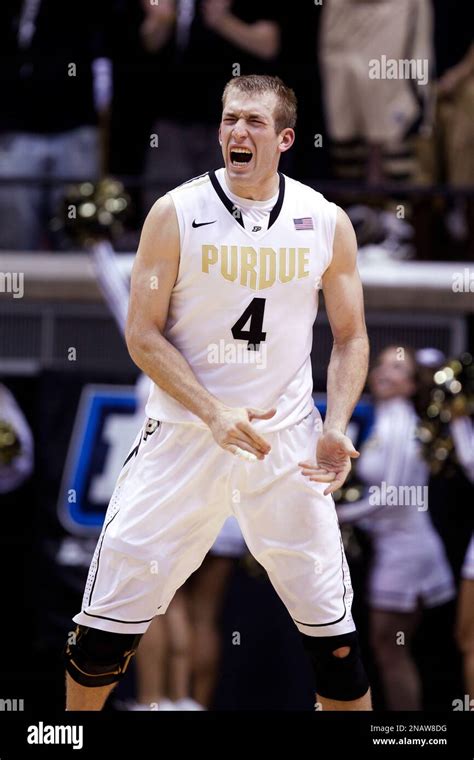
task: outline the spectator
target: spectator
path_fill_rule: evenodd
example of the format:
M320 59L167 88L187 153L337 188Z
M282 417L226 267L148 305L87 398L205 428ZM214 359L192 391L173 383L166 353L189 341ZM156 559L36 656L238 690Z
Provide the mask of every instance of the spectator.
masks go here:
M73 4L57 0L3 0L0 9L0 44L4 58L0 76L2 103L0 119L0 212L3 220L0 232L0 248L31 250L59 244L48 225L55 212L64 189L53 181L68 178L90 180L96 178L100 169L98 127L98 117L93 100L93 61L100 56L101 13L106 11L106 3L98 5L91 0ZM42 187L41 178L54 183ZM6 184L2 180L14 179L14 184ZM27 177L39 182L26 182Z
M436 86L436 103L433 126L424 130L417 141L418 162L416 183L422 185L445 184L459 190L474 186L474 48L470 7L464 0L453 0L448 4L443 0L432 0L434 15L434 53L437 79ZM419 250L425 252L422 258L435 259L445 259L449 250L448 258L471 261L474 257L474 200L458 193L451 198L439 198L435 205L431 197L421 196L417 204L415 221Z
M436 64L436 88L437 98L434 128L426 130L420 141L420 164L417 181L429 184L446 181L454 186L470 186L474 184L474 44L468 4L457 0L448 5L442 0L432 0L434 13L434 53Z
M370 384L376 405L374 427L362 449L356 472L368 489L368 496L359 502L338 507L339 520L358 521L372 539L374 554L369 581L368 598L372 649L379 669L389 710L421 710L421 680L410 649L413 638L420 624L422 609L440 606L454 598L455 590L452 576L440 538L432 526L427 510L428 468L421 455L421 450L415 438L417 419L413 399L420 390L418 383L418 368L414 355L409 350L392 347L381 352L370 374Z
M175 0L161 0L157 6L148 0L111 0L112 11L107 31L107 52L112 62L112 97L109 123L110 127L107 168L112 174L127 177L127 190L132 197L133 216L128 219L128 226L139 227L142 223L141 194L138 187L144 168L145 159L154 120L164 110L174 48L172 36L175 28L176 13ZM137 240L133 239L126 249L136 247ZM122 243L126 244L126 236Z
M369 185L375 185L387 180L407 180L414 172L414 160L408 139L424 116L423 109L429 98L429 63L431 59L431 11L429 0L329 0L324 5L320 41L324 99L329 136L333 142L337 173L346 178L361 178L365 176ZM408 72L399 69L404 61L411 62ZM392 66L390 73L386 66Z

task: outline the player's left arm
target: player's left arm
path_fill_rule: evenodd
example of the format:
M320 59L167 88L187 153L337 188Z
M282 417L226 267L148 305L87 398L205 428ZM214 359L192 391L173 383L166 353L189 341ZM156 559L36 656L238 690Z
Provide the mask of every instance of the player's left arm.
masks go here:
M357 253L357 244L352 224L343 210L338 207L332 262L324 274L322 283L326 308L333 336L333 345L327 379L327 410L322 434L317 441L316 462L300 463L304 475L317 482L330 483L324 494L332 493L342 486L351 468L351 459L360 456L345 433L347 425L364 386L368 368L369 346L365 322L362 287L356 263Z

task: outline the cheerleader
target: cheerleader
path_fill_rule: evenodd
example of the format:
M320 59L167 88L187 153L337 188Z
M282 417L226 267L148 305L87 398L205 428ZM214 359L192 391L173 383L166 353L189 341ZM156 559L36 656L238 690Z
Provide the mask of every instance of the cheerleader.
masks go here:
M386 704L389 710L421 710L421 688L420 677L410 650L413 637L420 622L422 608L440 606L455 597L455 589L452 574L445 555L442 543L430 520L427 499L428 468L423 459L416 436L417 418L413 400L418 390L418 368L413 351L389 346L378 356L368 378L375 405L374 425L357 462L356 473L367 489L363 499L358 502L337 508L340 521L356 522L370 535L373 548L373 559L369 574L368 593L371 644L384 688Z

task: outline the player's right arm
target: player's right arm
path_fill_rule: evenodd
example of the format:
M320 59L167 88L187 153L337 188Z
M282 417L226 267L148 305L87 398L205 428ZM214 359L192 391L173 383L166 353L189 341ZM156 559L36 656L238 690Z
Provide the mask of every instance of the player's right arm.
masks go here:
M271 448L250 423L253 418L267 419L275 414L274 409L267 412L246 408L229 408L205 389L199 382L185 358L164 336L171 295L178 273L180 254L179 228L173 202L169 196L163 196L152 208L145 222L132 272L130 298L126 330L126 341L130 355L139 368L167 393L208 425L217 443L232 453L239 453L239 449L250 453L262 460Z

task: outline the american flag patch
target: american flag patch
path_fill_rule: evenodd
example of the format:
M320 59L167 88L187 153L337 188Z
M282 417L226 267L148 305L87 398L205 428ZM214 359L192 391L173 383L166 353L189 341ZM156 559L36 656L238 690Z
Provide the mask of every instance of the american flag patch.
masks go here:
M297 218L293 220L296 230L313 230L314 228L313 221L312 217L305 217L301 218Z

